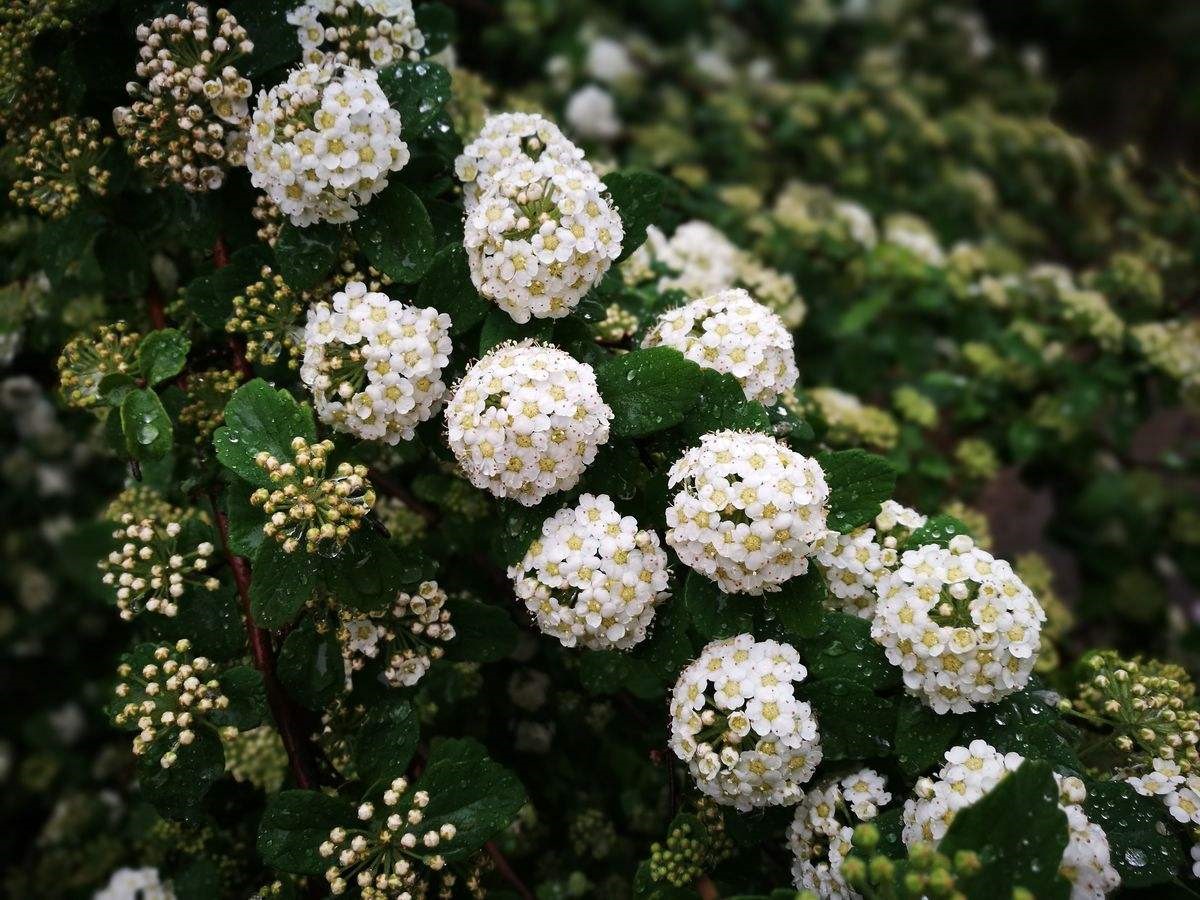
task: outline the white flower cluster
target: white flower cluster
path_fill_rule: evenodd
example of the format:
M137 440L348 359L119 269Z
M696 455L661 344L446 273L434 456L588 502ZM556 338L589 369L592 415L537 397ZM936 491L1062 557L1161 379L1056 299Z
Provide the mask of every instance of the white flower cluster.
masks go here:
M801 797L801 786L810 779L822 757L818 726L810 705L795 698L795 683L805 680L807 672L793 646L770 640L757 642L750 634L709 643L697 658L682 671L672 692L670 748L687 764L701 791L719 802L746 811L756 807L793 804Z
M175 900L176 895L170 883L162 883L158 869L147 867L134 869L126 867L114 871L106 886L93 895L93 900Z
M829 489L820 466L768 435L727 431L704 434L699 445L686 451L668 472L669 487L679 488L666 512L668 527L666 539L683 563L715 581L727 593L759 595L779 590L783 582L807 572L814 545L825 534Z
M402 140L400 114L391 108L374 71L329 64L308 64L295 68L284 83L260 93L249 136L247 163L254 186L263 189L296 226L307 226L319 221L346 222L358 219L357 209L386 187L389 173L400 170L409 161L408 145Z
M668 598L668 560L654 532L640 529L634 517L619 515L608 495L583 494L575 506L562 509L543 523L540 536L532 544L521 562L507 570L517 596L534 616L540 629L570 648L578 644L593 649L627 649L644 640L657 603Z
M623 127L617 112L614 98L606 89L593 84L588 84L577 90L568 98L564 111L565 119L574 133L585 140L605 142L613 140L620 135Z
M920 778L916 786L916 797L906 801L903 814L903 840L908 846L921 841L937 845L945 834L957 813L985 796L1006 776L1017 769L1024 760L1016 753L1002 754L983 740L975 740L968 746L955 746L945 753L945 763L934 778ZM1060 865L1060 872L1072 885L1071 897L1075 900L1098 900L1120 885L1120 877L1111 864L1108 840L1102 828L1089 820L1083 810L1086 792L1083 782L1078 777L1055 774L1059 789L1059 805L1068 820L1069 840Z
M1127 782L1142 796L1157 796L1161 798L1172 818L1184 825L1200 826L1200 775L1192 773L1185 776L1177 761L1157 758L1153 762L1153 771L1145 775L1126 778Z
M415 426L436 414L448 386L440 379L452 349L449 316L434 309L406 305L382 293L370 292L362 281L351 281L329 301L310 306L304 332L304 357L300 372L301 379L313 392L316 411L321 421L366 440L382 440L391 445L413 438Z
M368 660L382 656L387 662L380 676L390 686L413 686L424 676L433 661L445 655L443 644L453 640L456 634L449 612L445 607L448 597L436 582L428 581L420 584L416 593L399 592L391 607L384 612L362 615L343 611L337 634L349 677L350 672L362 670Z
M178 601L190 585L212 591L219 587L219 580L207 574L208 562L214 551L213 543L201 542L192 550L185 551L177 545L183 526L175 520L162 524L151 518L137 519L128 511L121 517L121 526L111 534L123 544L98 563L104 584L114 588L120 617L127 622L142 610L172 617L178 614Z
M763 265L754 255L738 247L714 226L701 220L692 220L679 226L669 239L655 226L648 227L646 241L622 264L622 274L627 283L638 283L656 278L659 291L680 290L692 299L710 296L735 287L747 288L762 304L780 316L788 330L796 329L804 320L807 310L792 276ZM655 274L663 269L668 270L663 275Z
M898 569L883 574L876 587L878 597L871 636L883 646L890 662L902 669L906 689L938 713L968 713L976 703L990 704L1026 686L1038 654L1041 628L1046 616L1039 602L1006 562L981 549L967 535L957 535L946 548L932 544L903 552Z
M470 367L455 387L445 414L450 446L471 483L499 497L514 499L524 505L533 506L549 494L572 488L608 438L612 411L601 398L593 369L557 348L526 341L498 346Z
M557 126L534 114L507 113L489 117L478 136L456 160L455 170L463 185L467 216L464 239L476 288L522 324L532 318L557 318L567 315L600 279L620 252L623 230L620 218L606 195L605 187L577 147L562 135Z
M788 845L793 854L792 874L796 889L813 891L820 897L835 900L857 896L847 886L841 874L841 864L851 848L854 823L869 821L876 817L880 807L891 801L893 795L885 789L885 779L872 769L865 768L857 772L808 791L798 806L787 834Z
M426 40L418 26L411 0L308 0L287 13L287 22L296 27L305 63L319 63L327 61L354 65L364 63L379 69L399 60L418 60Z
M897 214L890 217L885 223L884 238L886 242L903 248L928 265L940 268L945 262L945 253L935 233L923 220L916 216L905 214Z
M848 535L829 530L817 546L814 558L824 575L831 594L832 608L866 619L872 619L875 611L875 587L879 578L899 564L898 545L911 533L925 524L927 520L925 516L892 500L886 500L874 521L874 527L862 526Z
M733 375L740 383L748 399L772 405L782 392L794 386L798 378L793 339L780 317L753 299L747 291L735 288L693 301L663 314L643 339L642 347L667 346L677 349L687 358L706 368Z
M828 231L857 243L864 250L873 248L879 239L872 214L859 204L836 197L826 189L794 180L786 183L778 195L771 214L778 223L788 229L806 235Z

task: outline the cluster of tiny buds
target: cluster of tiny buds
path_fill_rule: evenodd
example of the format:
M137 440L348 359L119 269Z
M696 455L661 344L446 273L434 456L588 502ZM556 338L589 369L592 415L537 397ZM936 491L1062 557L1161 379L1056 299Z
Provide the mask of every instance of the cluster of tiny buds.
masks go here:
M226 332L245 335L245 356L248 361L271 365L284 356L290 368L297 368L302 354L300 343L302 328L299 322L310 298L307 293L293 291L279 274L274 272L270 266L263 266L259 279L246 287L243 293L234 297L231 317L226 322Z
M419 790L410 793L408 779L400 777L392 781L382 798L382 809L371 802L363 802L357 807L356 816L362 826L333 828L317 850L323 858L337 860L325 872L331 894L344 894L351 883L358 887L364 900L411 900L426 896L429 888L424 869L442 873L447 863L441 854L423 855L457 836L456 826L447 822L436 828L422 828L430 798L427 792ZM455 876L446 871L441 877L444 887L452 884Z
M375 504L376 495L366 477L367 467L346 462L339 464L332 477L325 477L326 459L335 446L330 440L311 445L302 437L296 437L291 444L295 460L283 462L264 450L256 455L255 462L280 487L273 490L259 488L250 498L253 505L262 507L268 518L263 532L280 542L286 552L294 552L303 541L308 552L332 548L335 553L361 525L361 521Z
M141 339L139 334L131 332L124 320L111 324L100 325L94 332L78 335L66 344L58 360L61 393L65 402L72 407L86 409L98 406L102 400L99 387L106 375L127 373L136 367L136 351Z
M189 584L197 584L210 591L218 589L219 583L216 578L204 575L215 546L209 542L202 542L191 552L181 553L177 546L182 527L178 521L172 521L162 525L150 518L136 520L131 512L121 516L121 527L113 531L113 537L124 542L120 548L113 551L97 564L104 573L101 579L105 585L116 587L116 599L121 618L127 621L143 610L171 617L177 614L179 601Z
M19 206L25 206L50 219L62 219L81 201L85 191L98 196L106 195L111 173L101 165L101 156L113 140L100 134L100 123L95 119L64 116L43 127L34 129L14 162L21 175L14 182L9 194L10 199Z
M173 645L162 645L153 650L153 660L137 668L129 662L123 662L117 671L121 680L115 688L116 697L127 701L115 714L114 721L119 726L135 725L139 732L133 739L133 754L144 755L150 746L164 738L171 737L171 743L160 757L160 766L168 769L176 762L178 747L191 745L196 737L196 729L210 712L227 708L230 700L220 692L220 683L214 678L205 679L212 667L210 661L203 656L189 657L190 642L183 638ZM236 737L237 729L231 726L221 730L224 737Z

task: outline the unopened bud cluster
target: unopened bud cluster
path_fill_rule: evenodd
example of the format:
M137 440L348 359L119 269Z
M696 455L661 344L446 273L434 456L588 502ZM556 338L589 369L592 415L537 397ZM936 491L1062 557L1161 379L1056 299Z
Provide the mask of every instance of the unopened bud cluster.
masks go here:
M124 543L98 563L104 585L116 588L116 599L120 617L127 621L143 610L172 617L178 613L178 601L191 585L211 591L219 587L219 581L206 572L215 547L209 542L199 543L193 550L181 552L179 537L183 528L179 521L169 521L164 524L149 518L137 520L130 512L121 517L121 527L113 531L113 537Z
M213 432L224 421L224 408L229 398L239 385L240 379L237 373L228 369L211 369L198 372L187 378L188 402L180 409L178 420L181 425L191 426L196 432L195 440L197 444L206 443Z
M949 900L966 900L966 896L959 888L958 879L971 877L982 869L982 862L977 852L962 849L951 858L937 851L934 845L926 842L917 842L908 847L908 860L896 862L878 850L881 837L878 827L865 822L854 829L851 850L842 863L841 870L844 881L854 896L896 896L897 886L901 889L898 896L915 900L922 898L945 898ZM898 885L893 881L900 867L904 874Z
M281 276L265 265L260 272L260 279L247 286L243 293L233 297L233 311L226 325L227 332L245 336L245 356L248 361L268 366L285 357L290 368L298 368L302 350L300 342L303 326L299 323L310 299L307 293L293 291Z
M332 862L325 872L331 894L340 896L353 886L357 887L363 900L406 900L428 896L450 896L458 877L447 868L445 858L436 850L445 842L452 841L458 832L456 826L448 821L436 828L424 827L425 811L431 801L427 791L412 791L406 778L393 779L378 805L367 801L359 805L355 813L360 824L350 827L335 827L319 848L320 855Z
M347 667L352 671L362 670L368 659L381 658L387 662L381 676L391 686L413 686L424 676L433 661L442 658L446 652L442 645L455 638L455 631L446 608L447 594L433 580L421 583L416 593L399 592L394 603L387 611L365 615L342 612L337 635Z
M649 863L650 877L657 882L665 882L677 887L687 887L706 872L732 856L735 846L725 831L724 821L718 805L706 796L696 800L694 815L683 814L676 817L664 841L652 843Z
M79 204L85 193L101 196L105 195L112 174L101 165L102 156L113 139L100 135L100 124L96 119L63 116L44 127L34 129L13 162L19 174L10 191L9 198L17 205L29 208L40 215L56 220L64 217Z
M90 333L78 335L66 344L58 360L58 366L62 398L70 406L82 409L95 408L101 401L100 384L107 375L125 374L136 370L136 351L142 336L130 331L126 322L119 321L113 324L102 325Z
M399 60L418 60L426 40L418 26L411 0L318 0L300 4L287 14L287 21L296 27L305 62L320 63L330 59L338 63L381 68Z
M114 109L114 124L138 166L148 172L160 185L177 184L192 192L219 189L229 168L243 164L251 82L239 73L236 64L254 49L246 31L227 10L219 9L215 15L215 31L207 8L191 1L184 16L168 14L138 27L137 37L142 43L136 75L142 80L128 83L127 90L133 100L131 106Z
M129 661L123 662L118 669L119 682L114 693L124 703L114 715L115 724L121 727L136 727L139 733L133 738L132 750L135 755L144 755L153 744L165 747L159 761L163 768L169 768L176 762L178 749L194 742L197 731L211 713L228 708L229 700L221 691L220 684L212 675L213 665L203 656L192 656L190 642L183 638L173 645L159 646L153 650L152 660L139 665ZM225 736L237 734L232 726L221 729Z
M376 494L367 478L366 466L340 463L330 477L325 474L328 454L333 450L333 442L326 441L311 445L301 436L292 440L293 460L282 462L264 450L256 455L255 461L279 487L269 490L261 487L251 495L251 504L262 507L268 518L263 531L279 542L287 553L293 552L303 543L307 552L338 550L361 525L361 521L374 505Z

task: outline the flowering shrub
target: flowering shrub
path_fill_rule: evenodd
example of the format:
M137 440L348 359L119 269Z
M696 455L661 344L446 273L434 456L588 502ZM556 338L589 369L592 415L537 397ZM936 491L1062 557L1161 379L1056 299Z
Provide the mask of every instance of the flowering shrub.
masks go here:
M6 896L134 898L739 898L1187 896L1200 876L1200 707L1192 674L1198 642L1200 329L1194 317L1200 193L1194 178L1093 147L1046 117L1051 91L1029 56L992 38L967 3L457 3L362 0L161 4L19 0L0 9L1 159L0 450L5 708L0 743Z

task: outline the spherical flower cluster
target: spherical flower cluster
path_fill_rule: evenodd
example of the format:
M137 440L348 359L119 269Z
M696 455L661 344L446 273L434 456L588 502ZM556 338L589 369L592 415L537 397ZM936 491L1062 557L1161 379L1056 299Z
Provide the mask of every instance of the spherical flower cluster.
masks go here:
M251 83L239 73L236 64L254 50L246 32L226 9L217 10L215 34L206 7L189 1L185 17L168 14L138 27L137 37L142 44L136 75L145 82L130 82L126 88L133 100L130 107L119 107L113 112L114 124L138 166L148 171L161 186L175 182L191 192L219 189L229 168L242 165Z
M868 620L873 618L876 598L875 588L879 578L899 564L900 556L897 548L911 533L926 523L926 517L889 499L883 503L872 527L863 526L848 534L828 531L816 547L815 560L824 575L833 600L833 608Z
M471 367L455 387L445 413L449 445L472 485L531 507L549 494L572 488L608 438L612 412L600 395L592 368L556 348L528 341L496 347Z
M241 382L237 372L227 369L206 369L187 376L188 400L179 410L178 418L179 424L190 426L195 432L195 443L207 444L213 431L223 423L225 405Z
M1017 769L1024 760L1016 753L1002 754L983 740L975 740L968 746L955 746L945 753L946 762L934 778L922 778L917 782L916 797L906 801L903 814L903 841L910 846L918 842L940 843L957 813L985 796L1006 776ZM1110 861L1109 841L1102 828L1089 820L1083 810L1087 790L1078 777L1056 775L1059 791L1059 807L1067 817L1069 839L1060 864L1060 874L1072 884L1071 897L1075 900L1101 897L1119 887L1120 877Z
M611 141L620 135L623 127L616 109L616 104L612 94L603 88L593 84L588 84L576 91L568 98L564 112L565 118L574 134L585 140L604 142Z
M742 386L747 398L772 405L781 393L794 385L798 378L793 339L780 318L741 289L730 289L708 297L698 299L663 314L643 339L642 347L668 346L679 350L687 358L706 368L733 375Z
M102 164L103 153L111 144L113 139L100 135L100 124L96 119L65 116L56 119L47 126L35 128L23 142L20 151L13 162L19 173L10 190L9 197L16 205L26 207L50 219L61 219L77 206L85 192L100 197L106 195L111 174Z
M475 139L469 143L455 160L455 174L463 185L464 201L467 212L471 212L483 196L496 188L498 173L517 167L539 162L544 158L552 159L566 167L590 169L582 150L564 136L558 126L539 114L514 112L496 114L487 118Z
M668 486L678 490L666 512L668 527L666 540L685 564L713 580L727 593L759 595L779 590L783 582L805 573L816 543L825 533L829 489L819 464L766 435L723 431L704 435L699 445L690 449L669 469Z
M126 374L137 370L136 350L142 338L139 334L130 332L125 322L119 322L98 326L93 332L76 336L66 344L58 360L61 396L68 405L80 409L89 409L97 406L103 401L98 387L107 375Z
M589 290L599 282L620 252L623 230L621 220L606 194L606 188L589 166L565 162L555 155L543 153L535 162L523 153L517 153L491 177L491 186L468 211L464 236L473 283L483 296L495 302L520 324L532 318L557 318L567 316Z
M265 265L260 272L260 279L247 286L243 292L233 298L231 315L226 324L226 330L232 334L242 334L245 339L245 358L250 362L272 365L285 355L289 366L296 367L302 354L300 319L308 305L309 297L307 293L293 291L281 276Z
M444 607L448 597L436 582L428 581L420 584L416 593L399 592L390 609L378 613L360 614L343 610L337 635L348 672L361 670L369 659L381 658L387 663L381 675L390 686L413 686L424 676L433 661L442 658L445 652L443 644L453 640L455 633L449 610Z
M854 395L832 387L814 387L806 391L807 398L813 403L827 427L826 440L833 445L864 445L880 451L887 451L895 447L899 437L899 426L893 416L884 409L866 404Z
M163 883L157 869L150 867L134 869L125 867L115 871L111 876L106 886L93 895L93 900L128 900L133 897L142 900L175 900L176 896L170 883Z
M808 311L792 276L763 265L754 255L738 247L714 226L701 220L692 220L679 226L669 239L655 226L648 227L646 241L622 264L622 275L627 283L635 284L656 279L659 291L680 290L693 300L738 287L746 289L761 303L779 316L789 331L798 328Z
M408 145L401 139L401 120L380 87L376 72L331 64L309 64L294 69L282 84L260 93L250 132L246 163L254 185L264 190L294 225L304 227L320 221L340 223L358 219L358 209L387 186L389 173L402 169L409 159Z
M181 552L179 537L184 527L177 521L169 521L165 525L148 518L137 520L130 512L121 517L121 527L113 532L113 537L124 543L98 563L104 584L116 588L116 600L120 616L126 622L143 610L172 617L178 613L178 601L192 585L211 591L220 586L217 579L206 574L214 548L210 542L200 542L193 551Z
M914 215L898 214L890 217L885 223L884 238L887 243L900 247L912 254L917 259L930 266L939 267L945 263L945 253L932 229L922 220Z
M668 597L668 561L655 533L640 529L634 518L620 515L608 495L583 494L575 506L561 509L543 524L540 537L534 540L522 561L508 570L517 598L523 601L543 632L559 639L566 648L580 645L593 649L627 649L644 640L657 604Z
M439 853L431 853L445 841L452 841L457 833L456 825L447 822L433 829L421 829L432 796L426 791L412 789L407 779L400 777L393 780L384 792L380 808L370 802L361 802L356 811L358 822L353 828L335 827L318 849L320 856L331 861L325 873L331 895L339 896L354 884L364 900L400 900L413 897L450 896L457 876L446 867L446 859Z
M793 855L792 874L796 889L814 891L819 897L848 898L852 895L841 873L841 864L851 849L855 822L870 821L876 817L880 807L891 801L893 795L885 789L885 779L872 769L865 768L838 780L833 780L821 787L810 789L798 805L787 835L788 845Z
M1178 382L1184 399L1193 406L1200 406L1200 322L1195 319L1179 319L1159 322L1150 322L1135 326L1132 330L1133 339L1149 364L1170 378Z
M1102 292L1090 290L1070 289L1060 293L1060 300L1063 317L1067 323L1096 341L1103 349L1111 351L1119 350L1125 338L1125 323Z
M978 548L970 537L959 535L952 538L948 547L930 544L902 553L899 568L880 577L877 586L878 600L872 625L872 637L883 646L890 662L902 669L906 689L938 713L971 711L973 704L994 702L1026 686L1034 665L1045 615L1039 603L1007 563Z
M772 218L781 226L804 237L826 234L835 242L851 242L860 250L868 250L874 247L878 240L877 230L871 213L859 204L834 197L828 190L796 181L789 181L778 194L772 212Z
M418 60L425 45L425 38L417 23L411 0L312 0L296 7L287 13L287 22L295 26L305 62L319 64L326 61L381 68L399 60Z
M310 446L304 438L296 437L292 442L293 460L282 462L264 450L256 455L255 462L279 487L269 490L261 487L250 496L252 505L261 507L269 519L262 529L266 535L278 541L287 553L295 552L303 540L307 552L336 552L361 525L361 521L374 505L376 494L366 477L367 467L346 462L340 463L331 478L325 475L328 454L335 448L329 440Z
M279 732L273 725L263 725L239 733L223 742L227 770L237 782L248 782L269 795L277 793L282 786L289 772L289 763L287 753Z
M380 440L393 445L413 437L416 426L436 414L447 388L440 377L451 352L450 317L433 309L406 305L382 293L370 292L362 281L354 281L327 301L310 306L304 332L304 359L300 369L301 380L313 390L315 410L322 421L365 440Z
M169 768L176 763L178 748L192 744L196 736L196 728L202 726L210 713L228 708L230 699L221 692L221 684L211 675L212 665L206 657L191 655L190 641L181 640L172 645L165 645L154 648L150 657L139 660L140 650L118 667L119 682L114 693L121 702L113 717L116 726L137 728L138 734L133 738L132 750L135 755L143 755L154 745L156 750L161 749L160 766ZM229 726L220 730L229 737L237 733L237 728Z
M687 765L702 793L744 812L756 807L793 804L801 797L802 785L810 779L822 757L818 726L809 704L795 698L795 685L808 675L794 647L771 640L756 642L750 634L745 634L707 644L700 656L682 671L672 692L670 748Z

